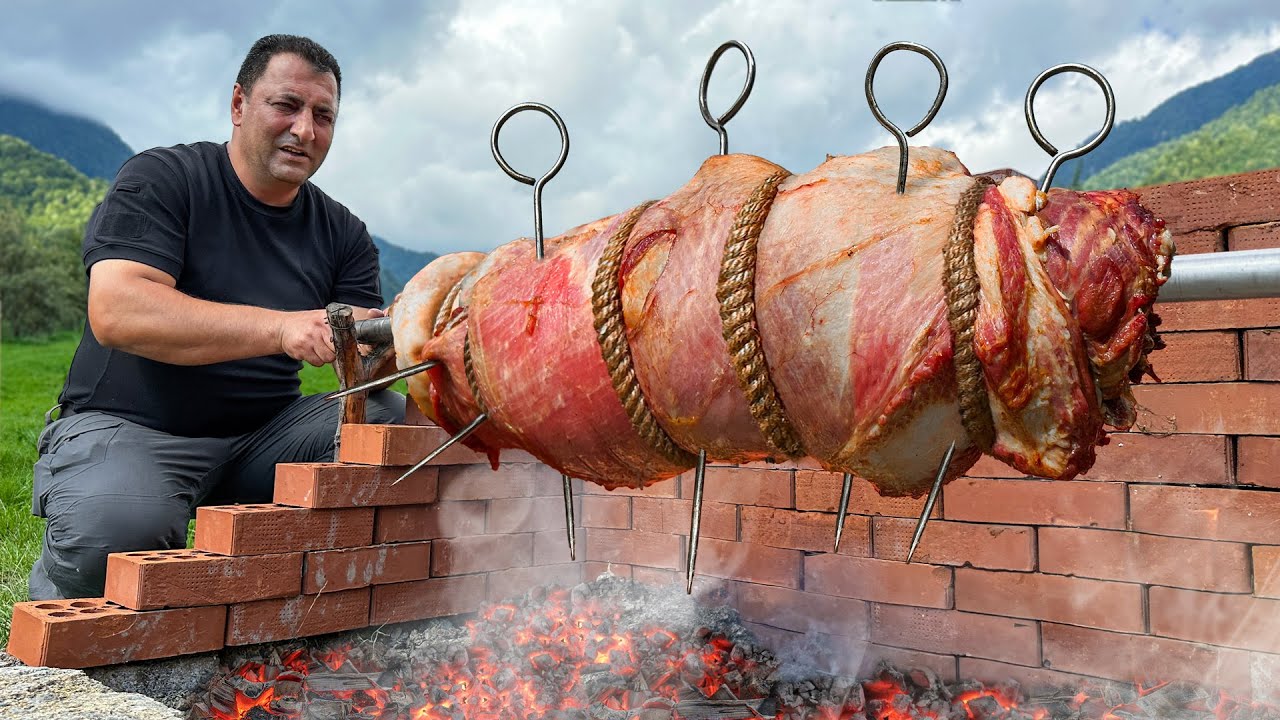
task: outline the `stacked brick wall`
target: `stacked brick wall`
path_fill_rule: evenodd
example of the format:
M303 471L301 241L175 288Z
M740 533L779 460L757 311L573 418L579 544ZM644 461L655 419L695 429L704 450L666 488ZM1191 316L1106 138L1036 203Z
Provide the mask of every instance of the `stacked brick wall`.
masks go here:
M806 641L832 669L858 673L879 659L933 668L944 676L1070 683L1086 677L1117 681L1183 679L1219 686L1237 695L1280 703L1280 324L1280 299L1167 304L1158 307L1167 348L1151 357L1164 382L1136 389L1142 410L1136 432L1115 434L1088 475L1066 483L1027 478L989 458L944 489L913 564L902 562L923 500L882 498L864 481L856 480L840 553L830 552L842 477L805 463L708 468L698 562L698 592L733 603L758 634L778 645ZM507 452L497 473L464 448L448 451L436 465L393 487L389 481L446 437L438 427L347 426L339 463L280 466L275 505L201 509L195 550L113 556L106 600L76 603L23 603L15 608L12 651L27 662L78 665L123 661L459 613L544 583L573 583L608 571L646 582L682 584L692 492L690 473L639 491L607 491L577 482L578 562L568 560L559 475L520 452ZM1144 189L1144 203L1168 222L1183 253L1280 247L1280 170ZM68 651L69 637L89 649Z
M339 462L278 465L274 504L204 507L197 510L194 548L109 555L104 598L70 601L25 602L15 605L9 651L28 664L77 667L122 663L472 612L486 601L506 598L543 583L577 584L583 566L568 559L560 475L522 452L506 453L502 470L493 473L484 457L460 447L449 449L436 462L395 485L392 481L449 436L437 426L344 426Z

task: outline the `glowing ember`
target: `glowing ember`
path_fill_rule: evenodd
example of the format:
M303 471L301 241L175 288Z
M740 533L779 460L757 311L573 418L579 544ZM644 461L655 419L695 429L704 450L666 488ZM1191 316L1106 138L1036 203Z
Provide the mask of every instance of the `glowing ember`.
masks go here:
M773 654L756 643L736 619L682 630L633 623L607 592L591 592L599 582L572 590L540 591L518 602L490 605L466 625L466 641L456 636L432 649L370 641L311 650L300 649L264 662L249 662L221 679L191 711L190 720L689 720L705 718L771 718L781 720L1125 720L1176 717L1192 720L1257 720L1280 718L1280 710L1237 701L1193 686L1163 683L1118 689L1115 683L1029 696L1013 682L990 688L977 682L945 683L927 671L901 672L885 667L864 682L815 672L803 679L783 669Z

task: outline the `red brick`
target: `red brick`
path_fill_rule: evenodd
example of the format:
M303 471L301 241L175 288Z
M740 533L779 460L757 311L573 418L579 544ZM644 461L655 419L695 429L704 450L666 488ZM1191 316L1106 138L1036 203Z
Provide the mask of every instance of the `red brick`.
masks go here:
M583 483L582 494L634 497L664 497L673 498L679 496L680 484L677 476L651 484L643 488L626 488L622 487L609 490L595 483Z
M1135 429L1144 432L1163 432L1257 435L1280 435L1280 384L1256 382L1233 383L1170 385L1140 385L1133 388L1139 411Z
M1280 327L1280 298L1261 298L1259 299L1198 301L1173 303L1157 303L1154 310L1161 320L1159 328L1161 332L1196 330L1237 329Z
M1248 330L1244 334L1244 378L1254 381L1280 381L1280 330L1273 329Z
M583 582L589 582L606 575L611 575L624 578L632 578L632 567L628 565L589 561L583 564Z
M1130 487L1130 513L1133 530L1161 535L1266 544L1280 544L1280 494L1262 490L1135 485Z
M1239 437L1237 445L1238 460L1237 471L1238 482L1243 485L1254 485L1268 487L1280 487L1280 437Z
M1186 681L1224 689L1245 695L1250 693L1250 654L1245 651L1214 647L1143 635L1135 635L1043 622L1041 630L1043 641L1044 667L1062 671L1101 677L1122 682Z
M490 501L485 531L489 534L503 534L533 532L558 529L563 531L566 526L563 497L521 498L497 498ZM581 510L580 501L575 497L575 523L581 527Z
M500 602L519 597L536 587L551 586L571 587L583 581L583 569L580 563L566 563L555 565L509 569L490 573L488 577L488 600L492 602Z
M800 551L774 548L752 543L726 541L708 537L701 537L695 568L697 575L706 575L798 589L802 572L802 555Z
M1254 546L1252 550L1253 570L1253 586L1252 591L1255 596L1280 599L1280 547L1272 546Z
M374 508L363 508L320 510L269 505L232 505L198 507L194 544L197 549L225 555L255 555L307 550L365 546L372 543Z
M868 637L868 604L860 600L841 598L752 583L739 583L737 608L746 620L803 633L812 631L864 640Z
M221 605L136 612L98 598L85 599L20 602L13 605L8 652L29 666L84 668L213 651L222 649L227 607Z
M372 592L369 625L379 625L462 614L476 611L486 601L486 575L472 575L432 579L374 586Z
M1199 230L1174 235L1174 241L1177 255L1199 254L1223 251L1225 247L1224 232L1217 230Z
M871 614L872 640L879 644L937 653L979 657L1030 666L1040 664L1039 636L1035 622L949 610L878 604L873 604Z
M374 542L380 544L483 534L486 520L487 503L480 501L461 501L457 502L444 502L428 505L378 508L376 512Z
M341 439L338 460L347 463L389 466L413 466L449 439L450 434L438 426L355 424L344 424L341 429ZM456 443L433 461L432 465L489 464L486 457L465 447L462 443Z
M998 523L1103 527L1121 529L1125 527L1125 485L1085 481L1011 480L972 479L963 477L943 486L944 516L949 520Z
M925 498L889 497L882 496L869 481L854 476L851 486L849 512L861 515L881 515L918 518L923 510ZM796 471L796 508L800 510L813 510L827 512L837 512L843 481L843 474L821 471ZM940 517L940 503L935 508L934 517Z
M1232 175L1137 188L1143 206L1165 221L1171 233L1183 233L1198 230L1214 230L1236 225L1269 222L1280 218L1280 170L1267 169Z
M586 532L578 527L575 532L576 557L571 557L569 549L567 533L565 529L539 532L533 534L533 566L540 566L551 565L586 560L584 544Z
M672 534L637 531L628 531L591 528L586 533L585 554L584 559L612 563L622 563L674 570L682 569L681 537Z
M1112 433L1108 444L1097 449L1097 461L1091 469L1079 478L1083 480L1201 484L1229 484L1231 480L1231 450L1229 437L1219 435L1146 435L1138 433Z
M1250 592L1251 584L1247 547L1243 544L1187 539L1120 531L1047 527L1038 529L1040 571L1049 573L1153 585L1161 585L1226 592Z
M1035 565L1035 550L1034 531L1027 527L952 522L933 520L927 524L913 559L914 562L937 565L970 565L981 568L1013 570L1032 570ZM878 517L873 520L875 558L904 562L918 521L899 518Z
M1254 690L1253 701L1258 702L1276 704L1280 704L1280 655L1259 653L1252 653L1251 672Z
M956 569L955 584L955 609L995 615L1043 620L1120 631L1141 632L1145 629L1143 589L1140 585L1024 572L998 572L965 568Z
M1183 383L1237 381L1242 378L1240 364L1240 339L1235 331L1206 331L1202 332L1170 332L1160 334L1167 346L1150 354L1149 359L1156 373L1164 383Z
M1260 224L1242 225L1229 228L1227 232L1227 246L1232 251L1280 248L1280 222L1269 222Z
M526 567L533 563L533 536L529 534L490 535L440 539L432 543L431 576L436 577L493 571L517 567Z
M442 468L440 472L439 499L443 501L450 500L487 500L496 498L529 497L534 496L535 484L538 477L552 477L559 483L560 475L550 467L534 463L503 463L496 472L487 465L462 466Z
M582 506L582 525L586 527L592 527L616 529L629 529L631 525L631 518L632 498L620 496L616 497L595 495L584 495L581 500Z
M430 503L436 500L438 467L423 468L402 482L394 483L407 468L384 468L362 465L349 465L334 463L281 463L276 466L274 500L277 504L311 508L340 508L370 506L405 505Z
M302 592L308 594L337 591L375 585L425 579L430 575L431 542L416 542L358 548L308 552Z
M1153 586L1149 592L1151 634L1201 643L1273 653L1280 652L1280 600L1257 598L1245 595L1219 594Z
M1088 695L1101 698L1104 687L1118 691L1128 685L1070 673L1061 672L1035 667L1029 667L976 658L961 657L959 661L959 675L966 680L976 680L989 685L1004 683L1014 679L1030 695L1061 689L1080 690L1088 689Z
M932 653L868 643L861 650L857 672L852 674L859 678L870 678L875 674L882 663L899 670L929 670L946 682L954 682L961 679L957 673L957 658L952 655Z
M636 530L688 536L691 526L692 501L667 498L634 497L632 501L632 525ZM706 501L704 496L700 525L700 536L729 540L738 540L738 505Z
M952 569L940 566L825 554L808 556L804 561L804 589L809 592L880 602L938 608L952 608Z
M835 515L827 513L794 511L774 508L743 506L742 511L742 540L769 546L823 552L831 552L834 546ZM860 556L871 555L870 528L870 517L852 514L846 517L841 543L840 554Z
M794 471L774 469L735 467L708 467L705 472L704 501L720 502L742 505L759 505L786 508L795 507L792 495L792 488ZM694 471L689 471L679 476L682 498L692 498L694 494Z
M634 566L632 570L632 577L635 582L657 587L674 586L678 583L684 584L683 577L674 571L644 566Z
M218 605L297 595L301 591L303 553L233 557L223 556L192 549L167 550L114 553L108 556L104 596L107 600L135 610Z
M554 497L563 499L564 493L563 475L553 470L550 472L543 472L534 474L534 484L533 495L537 497ZM571 493L576 498L584 494L583 487L593 484L576 478L570 478Z
M405 416L402 424L411 425L437 425L437 423L425 414L421 410L412 398L408 398L408 402L406 402Z
M229 646L264 643L363 628L369 624L370 592L367 587L344 591L257 601L228 606L225 643Z

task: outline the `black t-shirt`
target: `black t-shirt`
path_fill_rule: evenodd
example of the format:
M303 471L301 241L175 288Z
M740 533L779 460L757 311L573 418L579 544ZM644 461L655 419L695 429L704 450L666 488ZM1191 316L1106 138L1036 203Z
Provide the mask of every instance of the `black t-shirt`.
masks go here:
M176 278L176 289L197 299L291 311L319 309L334 301L367 308L381 305L378 253L363 222L308 181L289 207L273 207L254 199L235 174L225 145L204 142L145 151L127 161L87 224L82 253L86 269L102 259L130 259L159 269ZM99 345L87 323L60 399L67 410L100 410L177 436L224 437L247 433L259 427L300 395L297 374L302 364L283 354L198 366L170 365Z

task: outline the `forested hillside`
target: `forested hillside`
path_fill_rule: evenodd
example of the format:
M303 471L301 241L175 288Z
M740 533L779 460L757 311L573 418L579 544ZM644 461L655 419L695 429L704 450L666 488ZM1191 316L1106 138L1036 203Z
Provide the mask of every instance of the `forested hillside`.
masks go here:
M1059 184L1084 187L1081 181L1095 175L1121 159L1194 131L1245 101L1259 91L1280 82L1280 49L1262 55L1226 74L1180 92L1161 103L1144 117L1118 123L1104 143L1086 156L1063 163L1057 174Z
M0 134L21 138L37 149L67 160L73 167L89 177L107 179L113 178L122 163L134 153L113 130L96 121L50 110L40 105L9 95L0 95Z
M1133 187L1245 172L1253 170L1280 166L1280 83L1258 92L1245 103L1232 109L1195 131L1122 159L1082 182L1080 186L1090 189Z
M83 322L86 285L79 255L83 229L89 215L108 187L105 180L87 178L65 161L38 150L18 138L0 135L0 335L4 338L40 336L77 327Z

